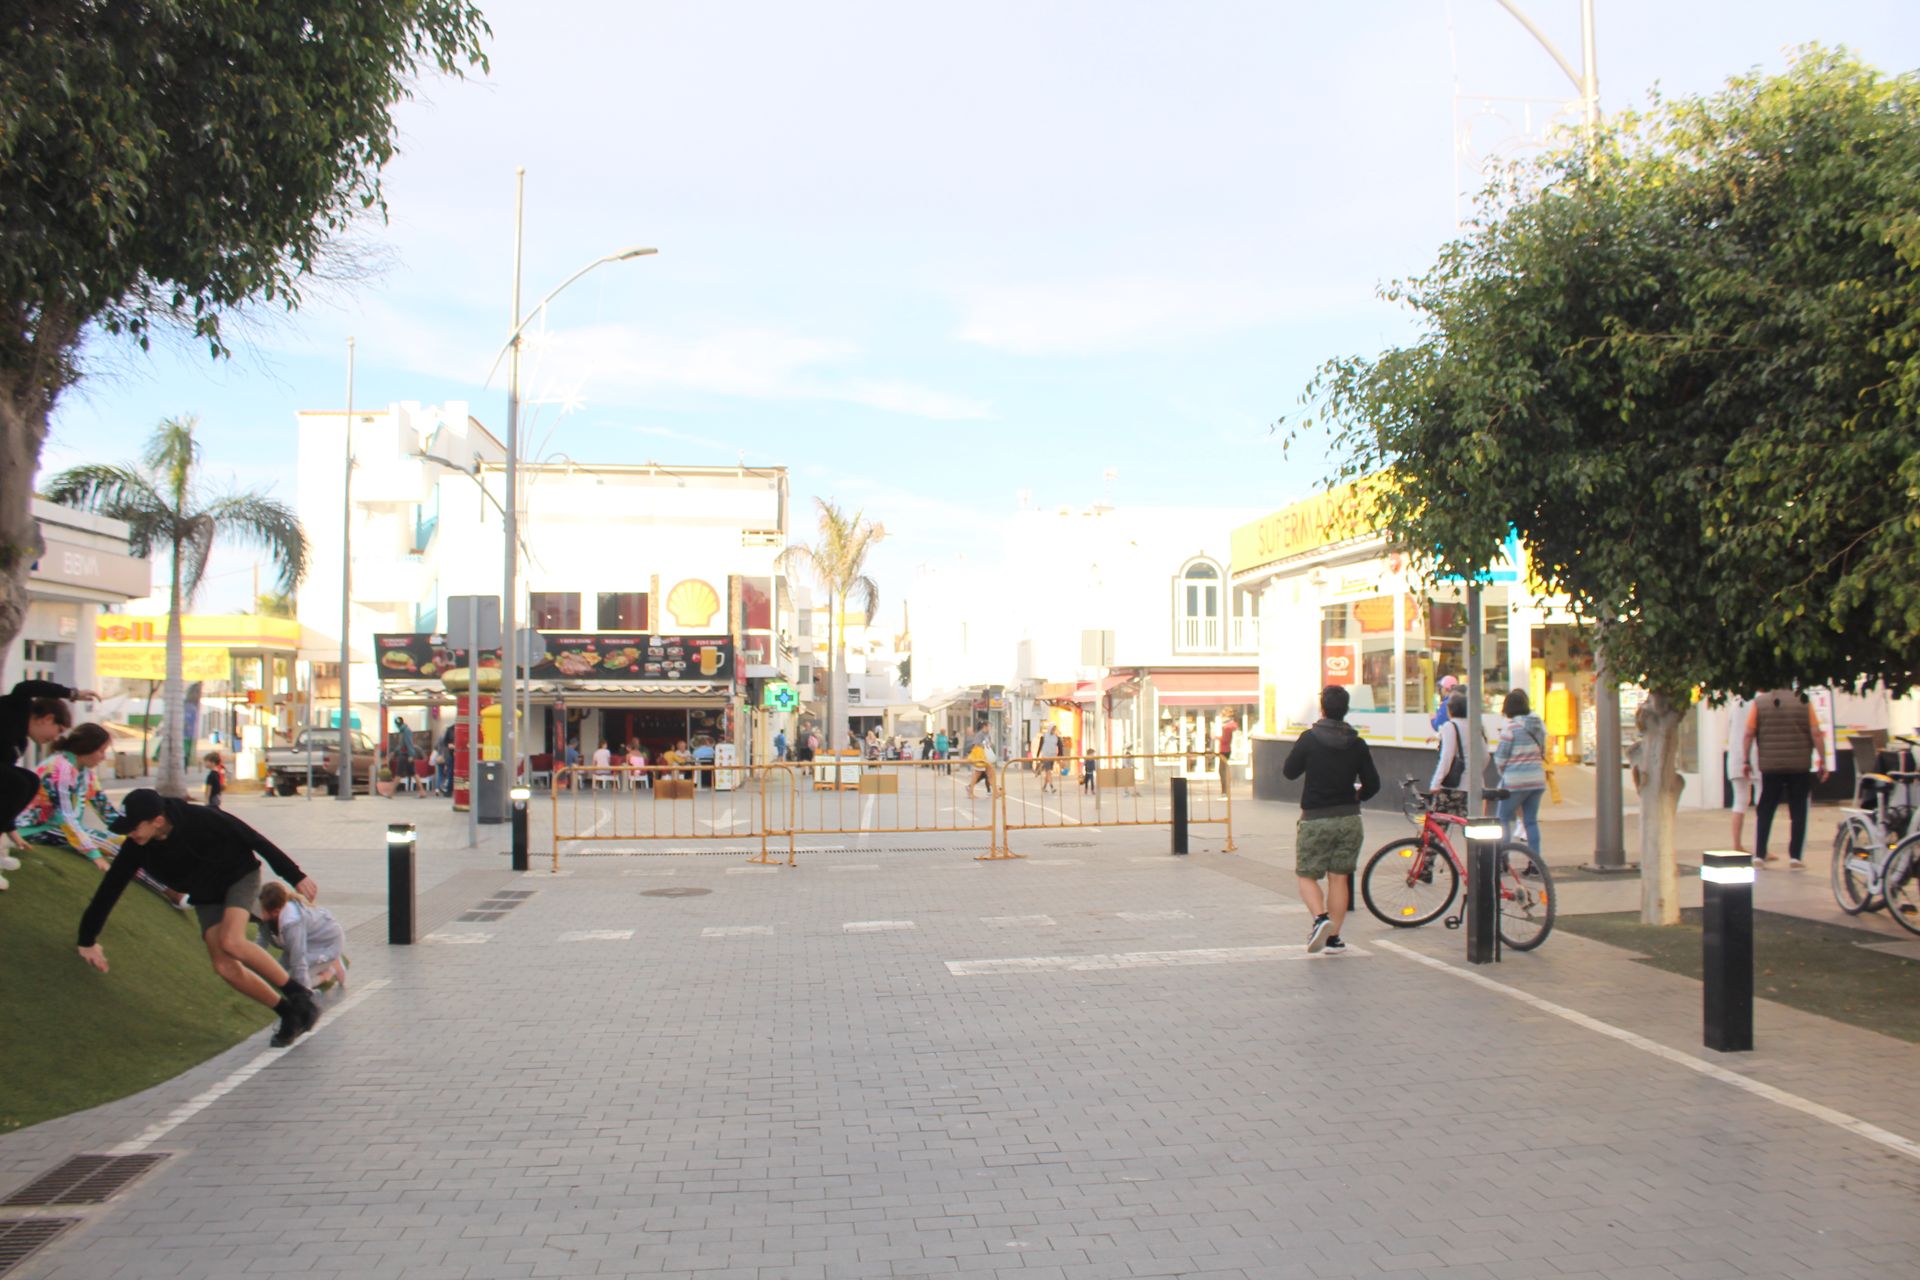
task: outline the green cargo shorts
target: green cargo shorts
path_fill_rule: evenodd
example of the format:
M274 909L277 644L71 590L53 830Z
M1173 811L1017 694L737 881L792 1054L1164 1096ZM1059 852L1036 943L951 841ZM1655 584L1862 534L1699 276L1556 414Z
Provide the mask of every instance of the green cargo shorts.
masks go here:
M1296 872L1298 876L1318 880L1330 874L1352 875L1364 840L1363 820L1358 814L1338 817L1300 818L1296 831Z

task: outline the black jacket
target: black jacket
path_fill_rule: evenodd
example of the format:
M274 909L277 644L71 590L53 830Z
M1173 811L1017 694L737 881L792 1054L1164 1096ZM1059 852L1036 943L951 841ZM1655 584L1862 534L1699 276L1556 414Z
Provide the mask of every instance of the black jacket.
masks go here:
M79 946L93 945L125 886L142 869L165 886L186 892L192 904L207 905L222 903L231 885L255 871L262 855L278 876L292 884L306 877L292 859L263 835L229 813L175 799L164 800L165 813L173 828L169 836L140 845L129 839L124 842L80 921Z
M1295 742L1283 767L1284 778L1295 779L1305 774L1306 779L1300 800L1302 818L1314 818L1359 815L1361 803L1379 792L1380 780L1367 743L1346 722L1322 718Z
M45 681L25 680L16 684L10 692L0 696L0 765L15 764L27 745L31 703L38 698L70 699L76 691L68 687Z

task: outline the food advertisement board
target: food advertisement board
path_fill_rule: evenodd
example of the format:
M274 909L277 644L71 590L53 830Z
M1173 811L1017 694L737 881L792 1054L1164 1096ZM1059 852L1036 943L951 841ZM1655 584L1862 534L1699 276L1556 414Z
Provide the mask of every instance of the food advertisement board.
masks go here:
M467 652L447 647L441 634L422 633L376 633L374 637L378 673L381 680L442 679L449 670L458 670L463 676L467 666ZM479 665L483 672L492 671L497 679L500 658L497 650L487 650L479 655Z
M543 632L549 650L546 659L531 666L529 676L537 680L620 680L733 682L735 657L731 639L697 636L622 634L575 634Z

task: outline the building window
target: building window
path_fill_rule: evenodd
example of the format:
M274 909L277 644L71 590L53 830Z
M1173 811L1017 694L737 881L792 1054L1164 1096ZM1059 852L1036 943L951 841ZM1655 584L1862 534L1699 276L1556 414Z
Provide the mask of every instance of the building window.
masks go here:
M1218 565L1206 560L1196 560L1184 568L1176 585L1176 626L1177 648L1188 651L1217 651L1221 648L1222 612L1222 578Z
M600 592L597 601L597 625L600 630L645 632L649 627L648 606L648 594L644 592L628 592L618 593Z
M577 630L581 627L580 594L571 592L530 592L530 612L533 628L540 630L563 631Z
M1260 591L1243 587L1234 589L1232 593L1233 603L1230 650L1237 652L1257 652L1260 647Z
M771 631L773 623L772 578L742 577L740 581L742 613L742 629L746 631Z

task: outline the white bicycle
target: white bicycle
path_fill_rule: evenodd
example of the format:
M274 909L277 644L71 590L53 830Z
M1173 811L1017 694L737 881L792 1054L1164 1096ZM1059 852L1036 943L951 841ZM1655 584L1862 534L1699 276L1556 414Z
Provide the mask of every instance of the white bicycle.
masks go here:
M1916 783L1920 781L1920 771L1892 770L1861 776L1857 808L1842 809L1845 817L1835 837L1831 881L1836 902L1845 913L1852 915L1884 908L1899 925L1920 936L1920 807L1915 804ZM1911 746L1920 745L1920 740L1903 736L1898 740ZM1893 799L1897 790L1902 797L1898 804Z

